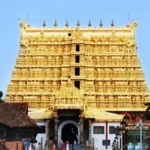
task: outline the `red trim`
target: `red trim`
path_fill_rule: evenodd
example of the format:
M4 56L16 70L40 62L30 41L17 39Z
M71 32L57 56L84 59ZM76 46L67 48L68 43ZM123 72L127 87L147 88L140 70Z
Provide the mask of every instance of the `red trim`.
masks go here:
M108 122L106 122L106 135L105 133L106 137L106 140L108 140ZM106 144L105 148L107 149L108 147Z

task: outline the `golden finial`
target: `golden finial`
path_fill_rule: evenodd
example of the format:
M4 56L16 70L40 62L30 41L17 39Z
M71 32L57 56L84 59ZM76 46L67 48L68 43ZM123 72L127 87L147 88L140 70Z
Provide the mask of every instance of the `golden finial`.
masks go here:
M111 25L113 28L114 24L113 19Z
M90 28L92 25L90 19L88 25Z
M57 21L58 20L55 20L54 27L57 27L58 26Z
M77 25L79 28L80 24L79 19L77 22Z
M43 26L44 28L46 25L46 23L44 19Z
M101 19L100 22L99 26L102 27L103 27L103 24Z
M67 19L66 22L65 26L68 27L69 26L68 21Z

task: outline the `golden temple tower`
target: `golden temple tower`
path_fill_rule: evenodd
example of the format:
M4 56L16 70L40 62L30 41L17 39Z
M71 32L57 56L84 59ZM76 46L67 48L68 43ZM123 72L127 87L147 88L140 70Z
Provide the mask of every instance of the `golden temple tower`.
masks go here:
M120 110L130 109L145 110L144 103L149 101L149 92L146 84L144 75L137 53L137 48L135 38L135 31L137 24L136 22L121 28L116 28L112 26L111 28L105 28L101 27L97 28L93 28L90 26L87 28L81 28L78 23L77 28L71 28L67 26L64 28L58 28L56 25L52 28L47 28L44 24L43 28L38 28L30 26L21 22L20 25L20 51L12 74L12 78L9 84L5 100L13 102L29 102L29 108L46 108L51 105L60 104L75 104L71 98L68 102L65 96L74 97L71 95L64 95L59 102L56 97L61 96L59 92L68 85L68 80L82 93L84 101L88 107L96 107L107 110L111 110L122 109ZM83 102L82 99L78 100Z
M108 113L108 119L103 117L103 113L107 111L112 112L117 112L121 114L125 112L129 112L130 118L132 120L136 120L136 116L142 116L146 108L145 108L144 103L149 102L149 92L137 52L137 47L135 37L137 23L135 22L123 27L114 27L113 21L110 28L104 28L101 22L99 27L93 28L90 21L87 28L80 27L80 23L78 22L75 28L70 27L67 21L65 28L59 28L56 21L53 28L47 27L45 21L42 28L33 27L21 21L20 26L20 49L14 70L13 71L11 81L10 81L5 99L6 102L29 102L29 109L32 113L29 115L35 120L57 118L61 115L62 111L71 110L80 110L78 114L80 120L84 118L92 118L98 121L111 121L120 118L116 115L110 118ZM80 126L81 132L84 126ZM54 129L57 131L57 124ZM58 134L55 134L55 138L57 138Z

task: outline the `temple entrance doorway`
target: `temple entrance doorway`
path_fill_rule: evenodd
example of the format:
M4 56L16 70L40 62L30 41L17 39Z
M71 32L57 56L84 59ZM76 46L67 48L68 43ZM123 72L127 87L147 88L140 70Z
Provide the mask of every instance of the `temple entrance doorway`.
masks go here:
M59 127L58 130L58 145L60 141L63 140L63 142L69 141L69 143L73 144L71 143L75 141L72 140L76 140L77 143L79 143L79 138L77 137L80 137L80 127L78 123L79 122L77 122L73 120L67 120L63 122L62 122Z
M73 143L77 144L78 142L78 131L77 127L73 124L71 123L69 123L65 125L64 126L62 129L62 133L61 138L63 142L69 141L68 142L71 144L75 144Z

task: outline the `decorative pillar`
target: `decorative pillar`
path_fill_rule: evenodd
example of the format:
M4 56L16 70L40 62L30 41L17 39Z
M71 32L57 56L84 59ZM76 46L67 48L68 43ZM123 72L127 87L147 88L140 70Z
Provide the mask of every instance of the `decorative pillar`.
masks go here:
M46 120L46 140L50 141L49 140L50 135L50 131L49 124L50 120Z
M55 130L55 149L57 150L58 148L58 118L57 111L54 112L54 116Z
M89 145L90 147L92 142L91 139L92 141L91 132L91 127L92 121L91 120L87 121L89 122Z
M54 118L55 126L55 141L57 141L58 137L58 117L56 118Z
M83 117L83 113L82 111L80 117L79 115L80 119L80 143L83 143L83 125L84 121Z

